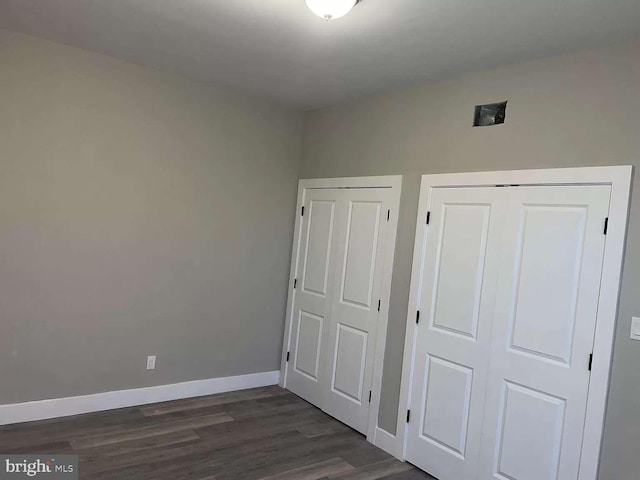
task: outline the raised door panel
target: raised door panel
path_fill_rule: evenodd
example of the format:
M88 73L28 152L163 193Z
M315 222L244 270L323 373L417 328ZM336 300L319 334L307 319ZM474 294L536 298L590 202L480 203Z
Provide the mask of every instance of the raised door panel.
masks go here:
M425 380L425 391L423 405L421 411L423 416L421 420L422 432L424 439L454 454L464 458L468 427L468 423L473 377L473 370L440 358L433 356L427 359L427 372Z
M439 240L435 274L435 293L434 310L431 317L433 328L446 330L451 333L476 339L477 333L481 290L485 259L490 210L489 205L444 204L442 220L441 235Z
M335 201L319 200L310 200L309 208L308 234L302 273L302 290L316 295L326 296L329 271L330 252L334 220Z
M553 205L549 206L533 206L525 205L522 211L520 227L516 279L513 283L515 289L512 321L510 326L512 333L511 348L532 355L537 355L563 363L569 363L575 323L579 284L587 216L587 208L583 206L574 207Z
M342 280L342 290L341 301L356 307L371 309L372 295L380 218L381 202L367 202L359 201L357 202L350 202L348 220L346 244L346 253L344 261Z
M320 316L304 311L299 311L298 332L294 357L294 369L298 372L307 376L314 381L318 381L318 373L320 362L320 358L324 318Z
M337 342L336 343L332 390L342 395L351 401L361 404L363 395L362 389L363 385L367 345L368 333L345 325L338 324Z
M500 421L497 426L498 440L495 452L496 462L495 477L507 480L557 480L566 400L505 381L503 388L503 397L501 401Z

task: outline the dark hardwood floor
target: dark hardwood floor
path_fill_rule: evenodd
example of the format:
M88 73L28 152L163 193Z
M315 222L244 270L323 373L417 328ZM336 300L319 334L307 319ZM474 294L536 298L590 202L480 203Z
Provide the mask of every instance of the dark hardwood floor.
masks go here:
M433 478L408 464L399 462L383 451L370 444L359 434L289 392L275 386L243 391L42 421L0 427L0 454L79 454L79 478L84 479L125 479L274 480L427 480Z

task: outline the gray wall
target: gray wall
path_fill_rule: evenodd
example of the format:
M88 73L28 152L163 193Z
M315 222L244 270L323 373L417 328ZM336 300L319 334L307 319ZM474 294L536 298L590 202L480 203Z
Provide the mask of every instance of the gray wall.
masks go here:
M279 368L301 143L302 118L299 113L111 58L25 36L0 32L0 404L274 370ZM147 354L158 354L157 370L145 372Z
M640 41L594 52L548 59L481 73L442 83L360 100L343 106L310 112L306 118L301 174L302 178L404 174L398 239L396 249L380 418L380 425L391 432L395 432L407 307L420 175L430 173L557 167L640 164ZM635 195L632 209L606 427L601 478L605 480L637 480L640 476L640 464L637 460L640 435L640 343L629 340L630 316L640 314L640 221L640 196ZM506 125L488 128L471 128L474 105L509 99Z

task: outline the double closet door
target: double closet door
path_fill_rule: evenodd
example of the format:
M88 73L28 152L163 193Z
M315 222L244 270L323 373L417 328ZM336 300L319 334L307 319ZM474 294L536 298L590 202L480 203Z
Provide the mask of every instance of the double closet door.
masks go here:
M605 240L604 228L609 208L611 186L533 186L529 187L433 188L430 199L430 219L422 254L419 306L421 315L417 330L413 373L410 394L411 416L407 432L406 459L441 480L576 480L578 475L590 378L590 359L593 349Z
M309 189L305 191L298 250L294 296L291 312L291 331L286 376L286 388L362 433L367 431L373 366L378 328L386 242L390 241L389 214L392 193L390 188L346 188L342 189Z

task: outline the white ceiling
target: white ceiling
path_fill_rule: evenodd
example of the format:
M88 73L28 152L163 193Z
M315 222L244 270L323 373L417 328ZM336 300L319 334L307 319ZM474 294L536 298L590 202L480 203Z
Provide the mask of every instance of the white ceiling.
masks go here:
M151 67L175 72L194 79L237 88L241 91L296 107L308 109L335 104L356 97L441 79L465 72L604 45L640 36L640 0L363 0L345 17L327 23L308 11L303 0L0 0L0 27L41 37L118 57Z

